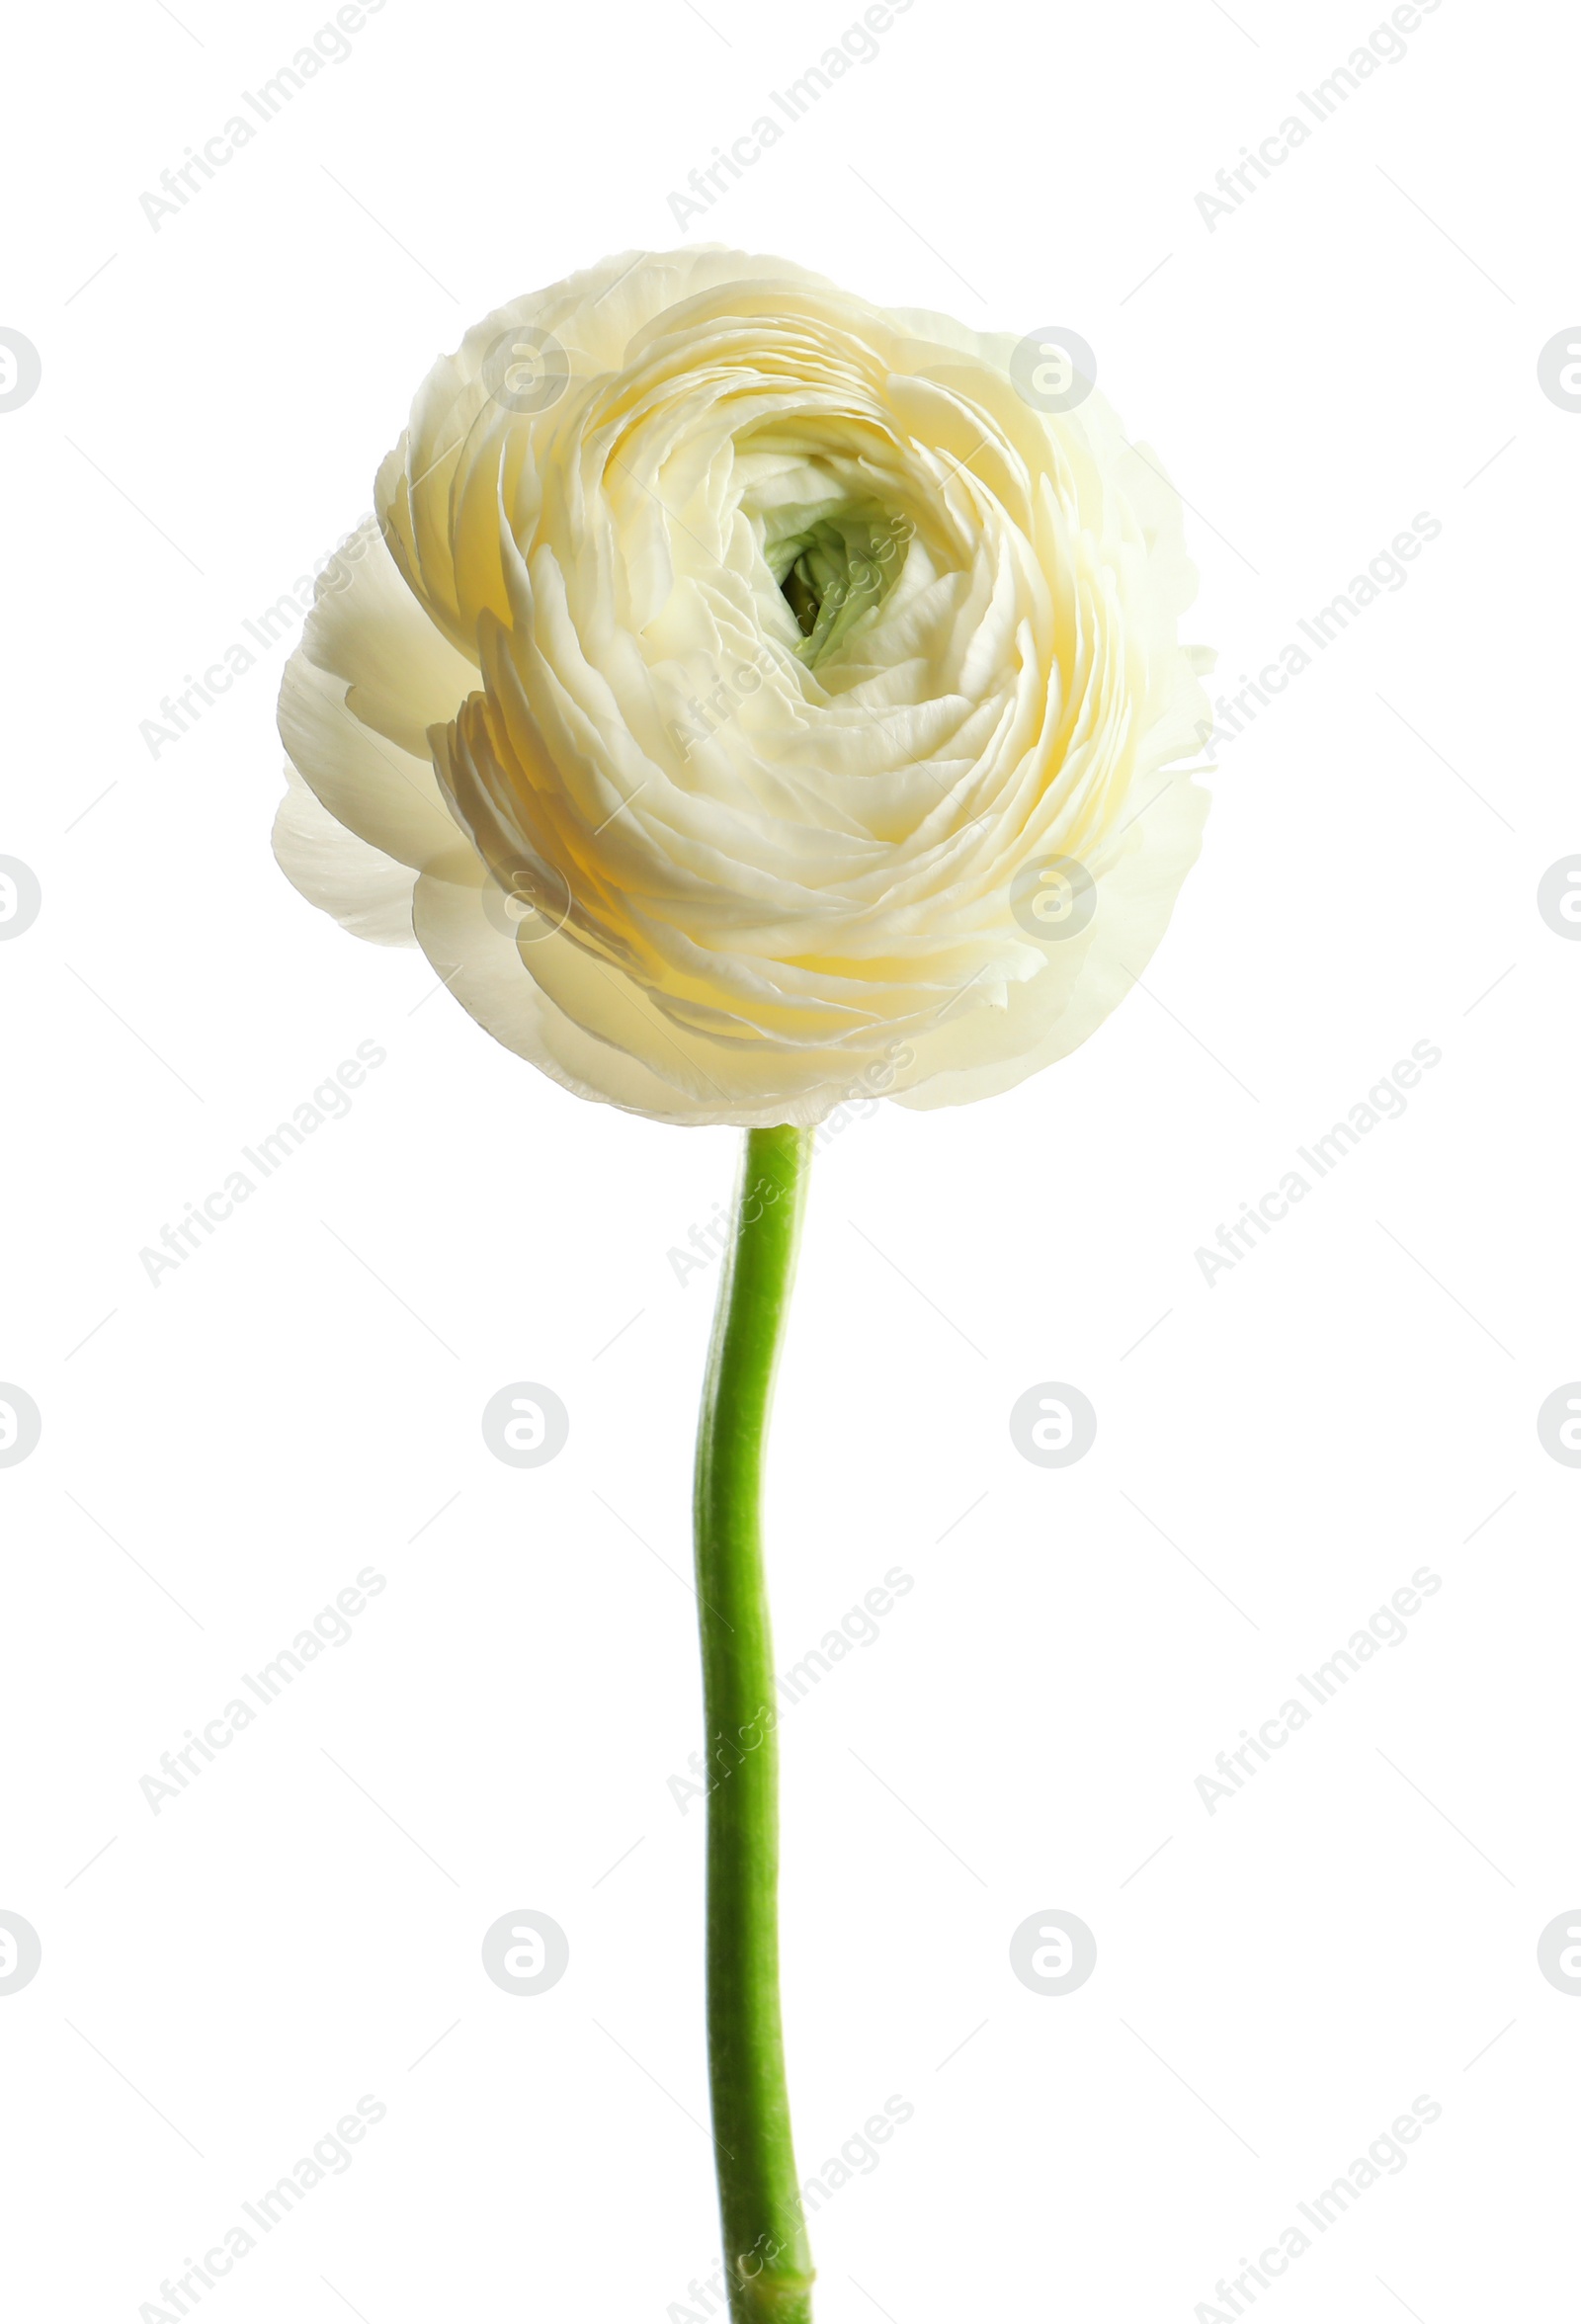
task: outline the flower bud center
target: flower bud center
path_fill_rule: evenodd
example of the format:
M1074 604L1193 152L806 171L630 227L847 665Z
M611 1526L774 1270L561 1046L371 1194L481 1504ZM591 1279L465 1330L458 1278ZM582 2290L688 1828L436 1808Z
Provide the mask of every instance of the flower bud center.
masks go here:
M788 508L777 510L763 552L803 635L798 657L811 668L839 648L859 623L881 604L903 566L913 526L909 518L872 506L824 506L815 513Z

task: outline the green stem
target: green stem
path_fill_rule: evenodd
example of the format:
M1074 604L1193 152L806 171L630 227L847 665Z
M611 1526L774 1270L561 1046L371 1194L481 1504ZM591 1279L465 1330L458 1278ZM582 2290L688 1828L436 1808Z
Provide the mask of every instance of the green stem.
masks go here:
M812 1133L784 1126L749 1131L703 1398L696 1470L696 1550L709 1786L707 1817L707 2018L713 2132L732 2324L810 2324L812 2268L796 2178L785 2075L779 1984L776 1689L760 1535L761 1476L775 1372L793 1278Z

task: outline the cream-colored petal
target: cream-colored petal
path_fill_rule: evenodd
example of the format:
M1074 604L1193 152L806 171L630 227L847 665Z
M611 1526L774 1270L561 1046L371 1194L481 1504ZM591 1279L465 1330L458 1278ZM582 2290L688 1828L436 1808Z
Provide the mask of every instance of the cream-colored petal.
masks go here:
M277 714L283 741L297 772L332 815L373 846L417 870L463 845L435 781L427 735L429 727L452 717L477 682L477 671L442 637L402 580L381 538L369 529L351 538L321 577L301 641L287 663Z
M1069 1054L1091 1037L1131 989L1162 942L1184 878L1197 858L1211 799L1185 776L1160 782L1154 804L1137 819L1136 842L1099 883L1098 905L1078 976L1057 1015L1037 1036L1038 986L1010 987L1001 1037L992 1046L981 1040L974 1055L969 1038L915 1039L916 1062L896 1078L895 1101L916 1110L962 1104L1000 1093ZM1066 947L1050 946L1050 959L1058 966Z
M478 682L475 656L469 660L450 645L407 587L375 524L370 521L343 543L319 580L303 631L302 650L315 665L345 681L348 706L361 721L420 760L427 757L427 729L448 717Z
M363 723L348 706L346 681L320 668L298 648L284 673L278 712L279 728L292 765L328 811L371 845L418 870L464 844L435 782L431 757L418 758Z
M495 1039L576 1095L674 1123L769 1126L788 1120L818 1121L838 1103L838 1093L819 1091L809 1100L750 1099L709 1083L683 1053L643 1033L654 1056L673 1065L693 1086L667 1076L618 1038L604 1039L563 1013L530 972L517 946L497 923L503 897L479 872L475 879L425 874L417 880L413 916L417 938L449 992ZM609 1021L612 1029L642 1022L644 1004L618 984L609 991ZM548 936L527 950L541 954L564 940Z
M411 869L370 846L333 817L288 762L287 791L278 809L272 832L273 851L288 878L307 900L339 921L352 934L382 945L413 946L412 895L416 875Z

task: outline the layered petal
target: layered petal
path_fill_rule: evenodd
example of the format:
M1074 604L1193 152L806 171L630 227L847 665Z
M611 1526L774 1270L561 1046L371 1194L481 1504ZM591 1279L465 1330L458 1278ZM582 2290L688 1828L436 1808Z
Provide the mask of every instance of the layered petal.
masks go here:
M666 258L632 253L491 314L429 377L375 489L382 535L314 613L282 691L281 723L292 764L316 802L362 844L366 933L380 935L410 903L418 936L458 999L501 1040L578 1093L677 1121L814 1122L849 1097L885 1090L914 1106L959 1103L1012 1085L1089 1037L1152 955L1200 840L1206 796L1168 767L1190 751L1207 706L1176 624L1194 590L1175 494L1094 392L1067 413L1044 413L1016 386L1017 345L925 313L887 314L786 263L703 249ZM291 875L352 925L355 859L332 849L300 800L288 799L279 845Z

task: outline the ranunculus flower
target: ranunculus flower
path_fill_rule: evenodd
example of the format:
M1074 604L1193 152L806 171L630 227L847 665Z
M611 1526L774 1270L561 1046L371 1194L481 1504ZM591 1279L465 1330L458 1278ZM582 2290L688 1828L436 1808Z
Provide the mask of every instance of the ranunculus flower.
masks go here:
M1190 752L1207 706L1176 625L1194 591L1175 495L1094 392L1066 411L1028 385L1015 338L981 336L933 313L882 311L789 263L705 249L622 257L498 309L431 372L374 488L381 539L331 570L285 676L279 717L291 765L275 845L295 885L363 936L419 942L454 994L497 1038L577 1093L674 1121L810 1125L859 1092L933 1107L997 1093L1074 1048L1122 998L1154 950L1198 846L1207 798L1169 766Z

